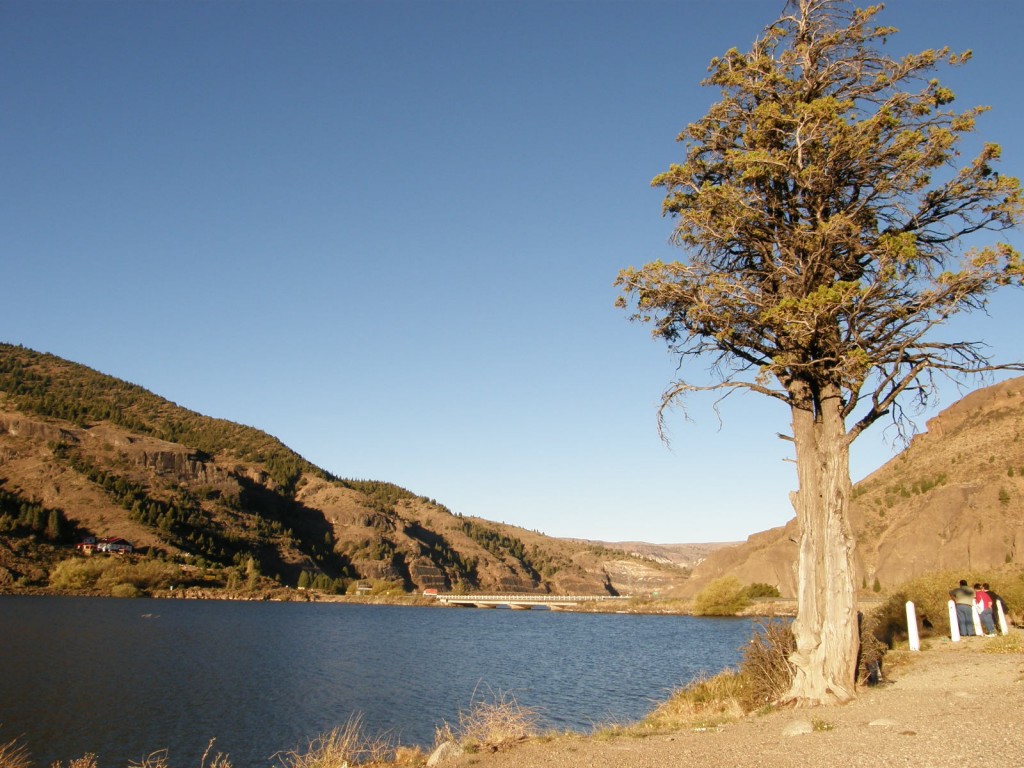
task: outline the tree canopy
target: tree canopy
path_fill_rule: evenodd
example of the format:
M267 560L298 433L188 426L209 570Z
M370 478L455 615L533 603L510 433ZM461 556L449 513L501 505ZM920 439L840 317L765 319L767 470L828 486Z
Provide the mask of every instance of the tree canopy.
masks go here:
M688 252L689 260L624 270L617 282L636 303L636 318L654 322L654 332L682 356L712 354L720 385L744 387L791 403L793 379L826 380L843 391L843 416L859 413L848 434L850 440L885 413L908 387L924 387L922 375L937 371L980 372L993 368L979 343L937 341L928 333L959 311L982 309L991 291L1009 283L1019 284L1024 271L1020 255L1005 242L988 241L965 253L958 249L965 235L1011 228L1022 218L1020 183L995 171L1001 148L987 143L975 159L958 167L961 143L985 108L953 109L954 94L930 74L944 61L958 67L971 58L942 48L893 60L880 49L896 29L872 23L881 6L857 11L836 0L801 0L758 38L749 54L733 49L711 63L705 85L720 87L723 98L678 137L686 146L686 159L655 178L653 184L667 190L663 210L676 218L674 241ZM666 404L696 385L680 381L666 392Z

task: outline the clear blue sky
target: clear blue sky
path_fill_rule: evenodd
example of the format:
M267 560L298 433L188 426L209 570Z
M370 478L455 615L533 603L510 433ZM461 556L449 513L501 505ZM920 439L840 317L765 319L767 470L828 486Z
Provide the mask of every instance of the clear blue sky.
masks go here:
M706 399L690 402L691 421L671 419L671 449L658 440L655 415L660 394L677 372L666 351L613 305L618 269L676 255L650 179L682 155L676 133L706 112L717 93L699 85L710 59L734 46L744 49L782 9L782 1L358 0L331 2L157 2L6 0L0 7L0 249L0 339L61 356L133 382L197 412L259 427L337 476L391 481L461 512L561 536L664 542L734 541L790 519L788 493L795 485L783 406L755 396L730 398L719 422ZM1021 83L1024 6L1012 2L896 0L881 18L905 30L890 42L894 53L944 45L976 51L973 63L944 77L966 105L991 104L978 134L1004 145L1003 173L1024 176ZM1010 292L994 303L991 313L950 329L990 343L997 360L1023 360L1021 294ZM853 475L862 478L894 453L877 426L855 447Z

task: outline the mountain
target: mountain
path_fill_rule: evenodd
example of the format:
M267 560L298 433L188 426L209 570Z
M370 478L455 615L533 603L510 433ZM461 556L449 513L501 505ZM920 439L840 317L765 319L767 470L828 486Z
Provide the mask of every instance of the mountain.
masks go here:
M667 565L672 565L690 569L700 564L714 551L727 547L735 545L737 542L713 543L666 544L656 544L644 542L591 542L613 549L623 551L631 555Z
M204 584L231 586L260 575L265 583L295 586L305 581L331 589L353 589L358 584L405 590L530 591L693 596L719 576L732 575L744 584L765 583L777 586L784 597L795 594L796 523L754 534L744 543L655 545L639 542L606 543L554 538L524 529L452 513L440 503L386 482L338 478L315 466L263 431L188 411L140 387L63 359L0 343L0 588L46 587L57 563L74 556L73 544L87 536L125 538L148 557L172 564ZM985 569L1019 564L1024 548L1024 376L973 392L928 422L905 451L855 486L850 515L861 587L884 589L929 571Z
M689 571L671 562L596 543L556 539L519 528L455 514L437 502L386 482L338 478L315 466L271 436L259 430L186 410L148 391L73 362L17 346L0 343L0 586L46 586L51 572L59 561L75 555L71 545L85 537L120 537L132 543L137 551L203 576L206 583L232 585L255 574L286 586L307 582L347 589L363 582L406 590L548 591L555 593L670 593L681 588Z
M1019 566L1024 552L1024 376L972 392L927 422L927 431L916 436L905 450L855 486L850 512L858 577L863 589L879 589L897 585L924 573L949 570L957 572ZM693 596L712 580L725 575L735 576L743 583L763 582L776 585L784 596L795 595L797 532L795 519L784 526L752 535L742 544L710 553L694 570L682 592Z

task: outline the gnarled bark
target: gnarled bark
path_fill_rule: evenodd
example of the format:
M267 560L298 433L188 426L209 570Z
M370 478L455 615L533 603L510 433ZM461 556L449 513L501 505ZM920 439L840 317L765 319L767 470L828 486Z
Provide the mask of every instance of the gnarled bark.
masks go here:
M836 388L817 397L807 392L798 393L792 412L793 433L796 449L799 490L792 495L800 529L798 595L798 615L792 626L797 648L790 660L795 666L794 680L785 701L804 706L847 702L855 697L855 675L859 638L857 626L853 564L854 541L850 533L847 511L851 490L848 444L841 412L840 393Z

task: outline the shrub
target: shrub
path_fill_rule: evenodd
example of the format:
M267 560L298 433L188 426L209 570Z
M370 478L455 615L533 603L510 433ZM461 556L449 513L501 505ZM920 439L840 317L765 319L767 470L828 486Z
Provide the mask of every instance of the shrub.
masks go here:
M357 765L374 764L387 762L393 755L394 749L387 737L371 737L366 734L362 721L362 716L358 714L349 718L345 725L333 729L309 742L305 752L292 751L277 756L280 768L346 768Z
M712 581L695 597L693 611L695 615L714 616L736 615L750 604L750 599L737 579L731 576L727 576Z
M891 648L895 642L906 638L906 616L905 605L908 600L914 602L922 638L933 634L945 635L949 630L948 608L949 592L962 577L972 584L978 582L990 583L992 590L1001 596L1013 614L1018 615L1024 605L1024 572L1003 567L999 571L983 572L979 571L943 572L928 574L906 582L877 609L880 624L876 635Z
M133 596L167 588L181 579L180 569L174 564L153 560L133 560L120 557L109 557L96 555L89 558L72 558L58 563L50 574L50 586L56 589L74 591L96 591L116 596Z
M455 742L470 751L486 748L498 749L536 735L539 717L535 709L522 707L509 692L494 692L488 689L486 697L478 698L475 693L468 711L460 711L458 725L454 727L446 722L435 732L435 745L447 742Z
M781 596L779 590L776 586L761 582L757 582L749 585L743 590L747 597L752 599L768 597L769 598L776 598Z
M858 656L857 680L862 684L866 683L872 684L880 682L882 675L882 659L888 649L888 644L881 639L879 628L880 615L877 610L860 618L860 648Z
M794 669L788 658L795 650L795 640L789 623L777 620L756 622L754 633L744 650L740 671L745 681L743 706L745 710L750 711L775 704L789 691L793 679Z
M111 587L109 591L110 596L120 598L133 598L140 597L142 594L140 590L133 584L127 583L119 583Z

